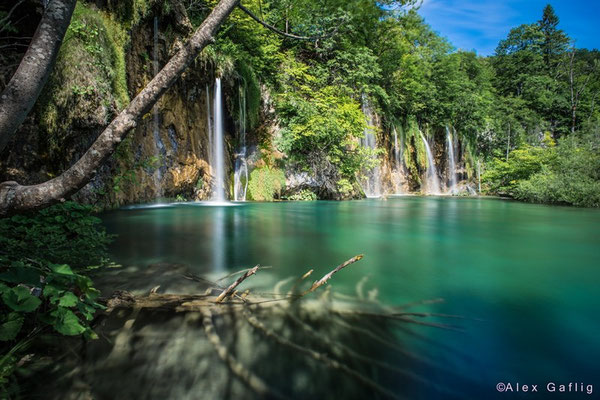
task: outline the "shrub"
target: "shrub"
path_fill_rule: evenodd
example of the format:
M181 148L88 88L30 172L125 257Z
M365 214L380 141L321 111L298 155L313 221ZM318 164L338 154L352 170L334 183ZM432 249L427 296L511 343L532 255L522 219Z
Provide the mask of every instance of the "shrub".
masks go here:
M287 200L294 201L315 201L317 200L317 196L315 193L308 189L304 189L287 197Z
M257 168L251 172L248 184L247 194L248 200L263 201L272 201L277 197L279 197L282 190L285 186L285 176L283 171L276 168L272 168L268 166L263 166L265 167Z
M80 268L95 265L101 265L107 261L107 246L112 239L100 224L100 219L92 215L92 208L73 202L66 202L30 214L18 215L0 220L0 255L11 261L21 260L25 257L36 262L67 264L75 268Z

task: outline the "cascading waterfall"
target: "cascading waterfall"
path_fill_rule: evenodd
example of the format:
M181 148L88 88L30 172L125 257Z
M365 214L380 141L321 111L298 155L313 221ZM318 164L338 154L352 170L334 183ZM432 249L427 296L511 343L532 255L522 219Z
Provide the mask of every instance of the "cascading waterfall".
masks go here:
M430 146L423 133L419 131L426 150L428 164L426 172L427 190L427 194L441 194L440 184L434 159Z
M395 172L394 175L393 173L396 194L400 194L402 191L402 186L401 182L402 170L403 148L404 148L403 137L400 144L398 140L398 135L396 127L394 125L393 129L394 145Z
M245 201L248 182L247 150L246 143L246 95L245 86L240 85L239 90L239 114L238 151L236 155L234 178L234 201Z
M225 161L224 148L223 125L222 102L221 78L216 78L215 82L213 112L213 138L212 143L214 176L212 200L215 201L222 202L226 201L225 192Z
M396 166L398 169L400 166L400 151L399 147L398 138L396 127L393 128L394 144L394 154Z
M457 188L456 169L456 165L454 147L454 143L452 133L451 135L450 130L446 125L446 140L448 149L447 153L448 155L448 163L450 183L449 192L451 194L456 194Z
M374 153L376 149L376 141L375 134L372 128L373 124L373 118L371 110L368 104L368 100L363 93L362 100L362 109L366 119L367 125L364 131L364 138L361 139L361 146L371 149ZM365 170L367 178L364 182L363 189L367 197L380 197L381 195L380 168L378 164L376 166L366 171Z

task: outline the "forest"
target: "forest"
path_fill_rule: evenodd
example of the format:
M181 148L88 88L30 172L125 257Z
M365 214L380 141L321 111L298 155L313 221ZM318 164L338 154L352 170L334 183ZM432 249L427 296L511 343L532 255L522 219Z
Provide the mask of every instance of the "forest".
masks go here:
M111 213L141 204L178 204L248 202L338 201L413 195L512 199L528 203L585 208L600 208L600 51L581 47L561 28L560 17L549 3L530 23L512 27L491 56L479 56L475 50L459 49L435 31L419 13L419 1L365 0L11 0L0 5L0 303L0 398L26 398L31 380L66 345L61 336L96 339L97 315L107 309L106 299L92 280L99 272L124 267L112 257L120 237L106 227Z

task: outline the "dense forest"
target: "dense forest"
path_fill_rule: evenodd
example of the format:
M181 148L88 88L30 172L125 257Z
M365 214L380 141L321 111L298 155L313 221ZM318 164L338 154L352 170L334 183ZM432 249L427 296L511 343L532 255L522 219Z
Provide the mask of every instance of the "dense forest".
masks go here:
M69 173L79 159L96 151L88 151L126 108L182 50L219 2L212 0L80 0L76 4L54 65L31 112L0 149L0 182L35 186L68 175L80 180L70 188L35 192L36 203L16 210L1 207L0 240L0 293L2 297L0 340L7 344L0 362L0 386L14 394L20 390L15 377L36 334L54 332L69 336L97 337L90 324L96 311L104 307L87 273L109 263L106 249L111 239L92 212L166 198L177 201L209 199L223 177L221 200L343 200L385 196L402 193L503 196L528 202L600 208L600 51L576 47L550 4L540 11L539 20L512 28L491 57L483 57L472 51L456 48L432 29L420 15L415 2L384 0L247 0L223 20L215 36L187 68L150 101L139 107L140 118L127 126L90 171ZM0 4L0 91L5 90L19 66L49 1L15 0ZM224 144L219 155L214 154L215 132L222 132ZM0 192L0 203L12 201L12 195ZM41 209L31 213L19 213L25 209Z

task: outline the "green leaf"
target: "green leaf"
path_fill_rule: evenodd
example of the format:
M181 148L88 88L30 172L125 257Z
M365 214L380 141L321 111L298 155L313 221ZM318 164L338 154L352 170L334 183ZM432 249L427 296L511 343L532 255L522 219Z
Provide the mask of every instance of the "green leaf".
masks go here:
M65 275L75 275L69 266L65 264L61 265L50 264L49 266L53 273Z
M11 290L10 287L7 286L1 283L0 284L0 294L1 294L7 291Z
M77 296L76 296L71 292L66 292L60 299L59 304L60 306L67 307L71 307L75 306L78 302L79 300Z
M62 307L58 307L51 315L56 318L53 325L54 329L60 333L64 335L71 336L82 334L86 329L80 322L77 316L70 310L66 308Z
M20 331L23 324L24 318L21 314L13 312L14 313L9 313L5 320L3 318L3 322L0 326L0 341L5 341L14 340Z
M50 303L55 304L59 299L62 294L65 290L57 288L57 287L51 284L46 284L43 291L43 296L48 299L49 299Z
M28 288L21 286L17 286L6 292L2 294L2 298L6 305L16 311L27 312L31 312L38 308L41 303L40 299L30 294L30 290Z

